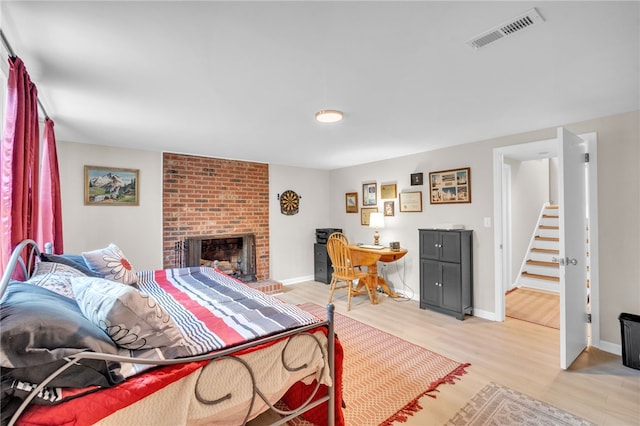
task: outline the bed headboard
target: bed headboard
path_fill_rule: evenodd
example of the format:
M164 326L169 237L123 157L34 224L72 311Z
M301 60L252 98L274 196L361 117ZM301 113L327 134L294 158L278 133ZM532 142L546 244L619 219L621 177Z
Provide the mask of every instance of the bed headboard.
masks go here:
M28 239L19 243L14 249L8 263L7 267L4 272L0 284L0 298L2 297L17 268L20 267L19 271L21 272L24 280L28 279L30 276L37 258L40 256L40 250L37 244L34 240Z

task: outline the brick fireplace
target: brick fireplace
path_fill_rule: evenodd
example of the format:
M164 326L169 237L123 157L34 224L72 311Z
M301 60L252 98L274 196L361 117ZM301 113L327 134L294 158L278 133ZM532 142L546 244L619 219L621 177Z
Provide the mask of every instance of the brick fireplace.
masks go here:
M180 267L186 260L184 249L188 246L187 239L205 239L253 235L255 247L255 272L257 281L269 278L269 195L268 164L246 162L170 153L163 153L163 260L164 268Z

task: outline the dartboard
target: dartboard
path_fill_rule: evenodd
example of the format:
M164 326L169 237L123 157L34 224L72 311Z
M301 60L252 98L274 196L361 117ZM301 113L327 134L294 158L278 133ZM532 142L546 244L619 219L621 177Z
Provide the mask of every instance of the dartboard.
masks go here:
M294 191L288 190L280 195L280 199L281 213L285 215L294 215L298 213L299 205L299 197Z

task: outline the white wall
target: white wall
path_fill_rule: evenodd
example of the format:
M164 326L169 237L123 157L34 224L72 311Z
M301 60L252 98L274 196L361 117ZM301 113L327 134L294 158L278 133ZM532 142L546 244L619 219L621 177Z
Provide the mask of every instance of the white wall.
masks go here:
M57 141L60 175L63 218L63 235L66 253L79 253L104 247L113 242L121 248L132 264L138 270L162 268L162 153L156 152ZM84 165L139 169L139 206L108 206L84 205Z
M551 204L556 204L558 200L559 189L558 170L559 166L557 157L549 158L549 200Z
M315 229L335 227L330 221L329 188L329 171L273 165L269 165L270 203L269 217L270 233L270 269L272 278L286 284L303 281L313 280L314 266L314 258L313 245L315 241ZM287 190L292 190L301 196L299 214L288 216L282 214L277 196Z

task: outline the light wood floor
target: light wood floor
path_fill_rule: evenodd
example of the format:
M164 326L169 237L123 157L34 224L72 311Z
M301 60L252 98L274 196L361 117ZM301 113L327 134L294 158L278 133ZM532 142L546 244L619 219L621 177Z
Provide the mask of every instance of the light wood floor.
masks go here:
M530 322L535 324L548 326L559 329L560 325L560 302L559 293L524 287L514 289L505 296L505 300L506 316L512 318Z
M473 317L460 321L452 317L419 308L417 301L398 301L383 295L378 297L379 305L371 305L366 295L352 298L350 312L346 312L346 292L337 290L334 299L336 311L460 362L472 363L465 375L453 385L441 385L436 399L425 397L420 401L424 408L413 416L404 424L426 426L444 424L481 389L490 382L501 384L601 425L640 425L640 371L623 366L620 357L594 348L586 350L568 371L559 369L559 330L509 318L503 323L494 322ZM325 306L328 298L328 285L316 282L307 282L289 286L277 297L290 303L312 302Z

